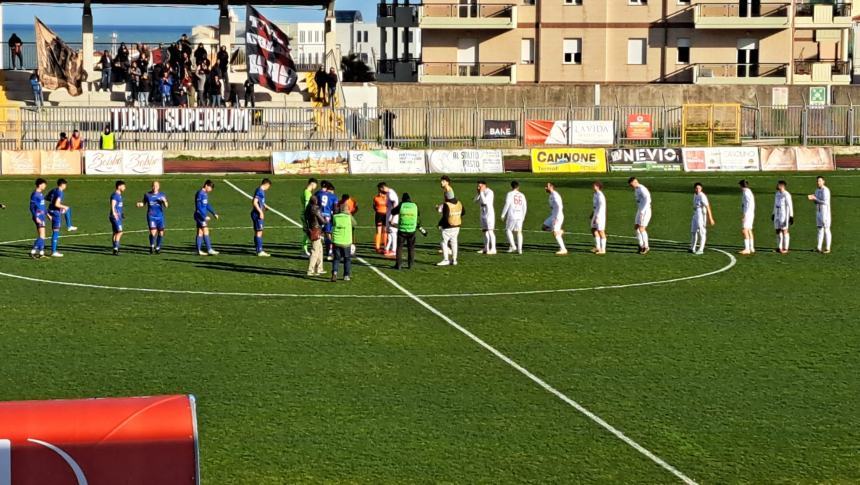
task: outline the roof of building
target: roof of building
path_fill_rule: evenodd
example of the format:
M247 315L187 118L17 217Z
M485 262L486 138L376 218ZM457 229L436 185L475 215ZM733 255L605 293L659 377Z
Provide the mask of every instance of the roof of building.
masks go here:
M335 13L336 23L347 23L362 22L363 18L361 12L357 10L336 10Z
M327 0L255 0L253 5L258 6L291 5L306 6L326 6ZM218 5L220 0L171 0L170 5ZM127 5L146 4L149 2L142 2L134 0L91 0L91 4ZM66 4L69 0L28 0L27 4ZM225 0L230 5L238 5L243 6L248 4L247 0Z

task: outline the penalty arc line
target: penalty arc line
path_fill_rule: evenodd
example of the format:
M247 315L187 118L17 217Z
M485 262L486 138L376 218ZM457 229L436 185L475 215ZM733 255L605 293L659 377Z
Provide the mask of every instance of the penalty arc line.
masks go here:
M600 417L552 386L542 379L465 328L437 309L414 294L377 268L360 257L356 257L357 261L368 267L382 279L399 291L459 332L532 381L536 384L615 436L626 444L688 485L698 485L695 481L661 458L635 441ZM226 183L248 198L252 198L249 194L225 179ZM270 207L271 211L292 223L298 225L295 221Z

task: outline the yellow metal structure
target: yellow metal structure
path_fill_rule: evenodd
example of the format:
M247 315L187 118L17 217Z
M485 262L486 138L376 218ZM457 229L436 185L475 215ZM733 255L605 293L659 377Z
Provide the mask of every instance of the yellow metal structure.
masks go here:
M740 144L741 118L741 105L732 103L713 103L709 104L684 104L682 111L682 146L713 146L717 140L722 144L731 143Z

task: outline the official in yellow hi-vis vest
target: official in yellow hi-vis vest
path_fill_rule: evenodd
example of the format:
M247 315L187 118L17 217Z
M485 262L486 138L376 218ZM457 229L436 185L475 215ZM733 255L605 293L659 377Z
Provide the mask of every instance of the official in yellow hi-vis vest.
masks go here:
M100 150L115 150L115 136L111 129L110 125L106 125L103 131L100 136Z

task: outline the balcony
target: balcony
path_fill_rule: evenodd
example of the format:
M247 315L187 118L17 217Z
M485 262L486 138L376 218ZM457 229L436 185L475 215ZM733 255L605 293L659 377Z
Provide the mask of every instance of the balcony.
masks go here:
M420 58L405 58L401 59L382 59L377 62L377 80L381 82L417 82L419 69L421 62Z
M782 63L736 64L703 63L695 65L694 78L694 83L702 85L734 85L739 84L782 85L788 83L788 65Z
M794 65L794 71L793 84L835 84L844 85L851 84L852 74L851 62L847 61L834 60L795 60Z
M405 5L377 4L377 26L385 28L413 28L418 26L418 5Z
M795 27L799 29L847 29L852 27L852 5L847 3L833 4L813 4L805 3L796 5L795 16Z
M460 63L426 62L420 65L418 79L419 83L438 84L494 84L499 85L516 83L516 75L515 66L510 63Z
M489 4L426 4L419 7L418 23L421 29L460 29L483 30L504 30L515 29L517 24L517 6L513 5Z
M789 12L790 4L782 3L764 3L757 5L740 4L736 3L717 3L697 4L695 9L694 18L695 27L701 29L783 29L790 27Z

